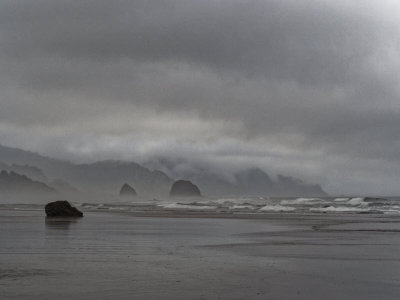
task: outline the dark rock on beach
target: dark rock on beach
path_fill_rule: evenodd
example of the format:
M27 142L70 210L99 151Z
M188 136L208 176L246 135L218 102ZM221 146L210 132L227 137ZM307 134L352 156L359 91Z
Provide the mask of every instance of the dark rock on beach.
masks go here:
M76 208L72 206L71 205L68 201L54 201L56 202L51 202L46 205L45 208L46 215L49 217L83 217L83 213Z
M189 181L183 180L179 180L174 182L171 188L170 192L170 196L176 197L177 196L202 197L199 188L191 182Z
M125 184L121 187L120 192L120 196L136 196L137 194L134 188L132 187L128 184Z

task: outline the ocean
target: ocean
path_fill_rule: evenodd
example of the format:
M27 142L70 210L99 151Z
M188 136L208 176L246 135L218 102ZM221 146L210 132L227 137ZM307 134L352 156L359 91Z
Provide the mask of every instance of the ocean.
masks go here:
M383 214L400 214L400 197L377 198L371 197L342 197L306 198L284 198L262 197L240 197L208 198L202 198L181 199L147 200L140 200L120 202L116 201L105 203L76 203L74 204L87 210L111 210L136 212L141 210L170 211L203 212L229 214L242 213L253 214L259 214L275 212L300 213L338 213Z

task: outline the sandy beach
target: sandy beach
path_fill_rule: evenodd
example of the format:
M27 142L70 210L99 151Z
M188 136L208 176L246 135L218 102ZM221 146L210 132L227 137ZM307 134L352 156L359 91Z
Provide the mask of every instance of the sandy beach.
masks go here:
M0 209L0 299L7 299L308 299L397 299L400 294L400 262L399 257L400 243L400 220L397 216L351 214L343 215L272 213L261 216L241 215L217 217L208 215L178 213L143 215L139 216L126 213L86 212L84 218L75 220L59 219L46 219L42 211Z

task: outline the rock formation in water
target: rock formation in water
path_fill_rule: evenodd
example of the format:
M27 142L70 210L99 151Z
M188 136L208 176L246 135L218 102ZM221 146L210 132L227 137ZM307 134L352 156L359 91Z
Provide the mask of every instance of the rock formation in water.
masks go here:
M46 215L49 217L83 217L83 213L76 208L72 206L71 205L68 201L54 201L56 202L51 202L46 205L45 208Z
M174 182L171 188L170 192L170 196L175 197L187 196L192 197L201 197L201 194L199 188L191 182L189 181L183 180L179 180Z
M123 197L132 197L137 195L137 194L134 188L128 184L125 183L121 188L120 191L119 195Z

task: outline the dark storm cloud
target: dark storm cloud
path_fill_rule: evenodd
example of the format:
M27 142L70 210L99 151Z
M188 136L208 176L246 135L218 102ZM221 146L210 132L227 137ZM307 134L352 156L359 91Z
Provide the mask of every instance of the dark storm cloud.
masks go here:
M110 1L1 1L0 7L0 136L5 143L68 158L121 158L145 161L156 155L194 157L198 163L226 168L230 166L260 165L275 172L284 171L312 179L323 179L326 187L334 192L346 191L351 192L368 187L371 194L375 191L371 184L375 177L386 183L384 191L400 192L392 178L399 175L400 133L400 84L399 4L394 1ZM28 140L31 135L37 135L35 141Z
M318 83L323 80L345 82L347 74L352 73L352 64L372 54L391 33L376 24L385 20L371 18L368 12L346 11L342 6L323 2L306 1L301 3L288 1L150 1L94 1L81 1L75 4L68 1L39 1L24 3L14 1L3 5L1 16L3 30L11 42L5 44L6 51L14 56L51 55L73 60L94 60L102 62L126 58L143 61L173 61L205 64L215 69L228 68L251 74L260 74L273 78L290 78L302 83Z

